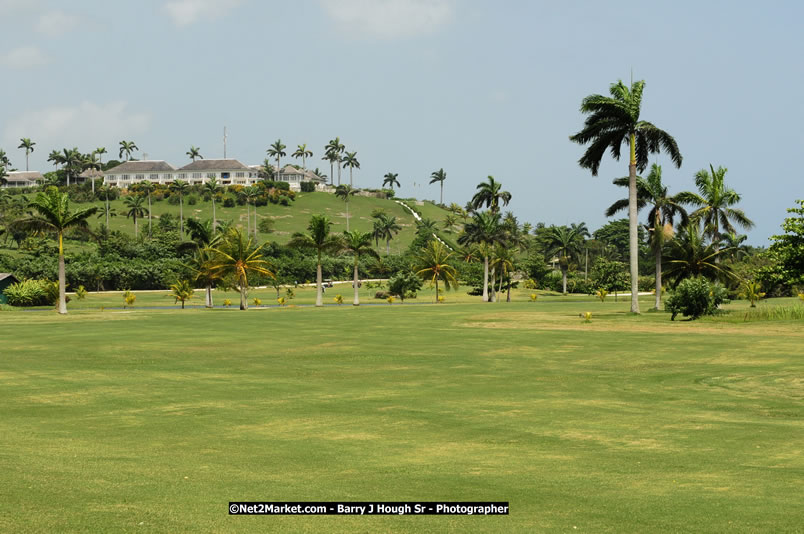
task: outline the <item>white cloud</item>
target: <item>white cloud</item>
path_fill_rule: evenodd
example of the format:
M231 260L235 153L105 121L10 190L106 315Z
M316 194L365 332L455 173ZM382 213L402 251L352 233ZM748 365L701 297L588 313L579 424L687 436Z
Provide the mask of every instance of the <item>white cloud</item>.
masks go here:
M169 0L163 7L164 11L170 16L175 24L180 27L186 26L194 23L202 18L211 19L221 16L227 11L236 7L241 3L241 0Z
M454 12L454 0L321 0L323 6L328 15L332 18L340 30L348 35L357 36L367 35L372 37L389 38L407 37L423 34L431 33L451 20Z
M47 12L41 15L38 20L35 27L37 32L51 36L58 36L68 32L77 27L80 21L79 17L75 15L61 11L56 10Z
M37 46L21 46L10 51L0 56L0 64L7 67L15 69L23 69L40 67L49 63L49 59Z
M8 121L5 127L3 136L6 144L13 142L21 137L29 137L35 139L39 146L55 148L76 146L86 151L99 146L111 146L121 139L131 139L148 131L152 116L148 113L128 111L127 102L121 101L99 104L86 101L78 105L47 108L22 114Z

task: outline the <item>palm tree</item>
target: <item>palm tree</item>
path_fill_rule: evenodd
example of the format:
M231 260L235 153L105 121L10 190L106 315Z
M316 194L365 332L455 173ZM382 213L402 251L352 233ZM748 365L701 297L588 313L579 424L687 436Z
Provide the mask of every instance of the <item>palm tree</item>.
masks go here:
M34 151L34 145L37 143L32 142L30 138L20 138L21 144L17 147L20 149L25 149L26 165L26 172L29 171L29 154Z
M440 204L444 205L443 204L443 184L447 176L443 168L442 168L437 171L431 172L431 179L429 184L437 183L436 182L440 183Z
M254 215L254 227L253 232L255 239L257 234L256 223L257 225L256 216L256 200L259 196L260 190L255 186L249 186L240 191L241 198L244 198L247 206L247 235L250 235L251 223L250 209L249 207L252 203L255 204Z
M281 139L277 139L277 141L272 144L267 151L267 154L271 157L275 157L277 162L277 173L281 172L280 163L280 157L286 156L286 152L284 152L284 149L287 148L286 145L282 144Z
M673 281L672 286L676 287L681 280L691 277L703 276L713 280L720 278L733 278L733 274L730 268L719 263L719 258L728 253L729 249L718 249L714 242L706 244L704 235L699 226L699 221L691 218L688 223L681 227L675 239L669 242L663 261L666 267L664 273L667 278Z
M306 157L313 157L313 152L308 149L306 144L297 145L297 149L292 155L292 157L297 158L302 158L303 163L302 167L306 170Z
M440 241L435 240L431 240L421 252L416 259L414 269L419 276L435 284L436 294L436 303L440 294L438 284L441 279L447 290L458 287L457 275L457 271L448 261L454 253L449 251Z
M263 248L266 244L256 245L251 238L244 236L239 229L230 229L215 246L210 248L215 256L210 267L211 272L220 276L232 276L240 293L240 309L245 311L248 307L247 299L248 281L248 274L253 273L263 274L274 278L270 262L262 258Z
M172 193L176 193L179 195L180 211L180 236L184 235L183 205L183 196L187 193L189 189L189 184L185 181L176 179L171 183L169 185L169 189Z
M720 166L716 169L710 164L711 173L703 168L695 174L695 182L700 194L690 193L679 194L681 201L699 208L691 214L691 217L702 221L704 225L704 234L712 237L715 252L719 249L721 238L721 229L728 233L735 233L734 223L744 229L750 229L755 225L741 209L733 208L741 199L740 195L725 185L725 176L727 169Z
M197 158L202 159L203 159L203 157L200 152L200 148L191 145L190 149L186 152L186 154L194 163Z
M118 156L122 158L124 153L126 154L126 161L129 161L132 152L139 150L139 149L133 141L126 141L124 140L119 142L120 147Z
M112 190L112 187L106 184L102 184L98 189L98 192L105 196L105 207L104 211L106 220L106 227L108 230L110 221L109 220L110 216L116 216L116 212L114 215L111 215L112 210L110 210L109 198L109 194Z
M465 225L463 234L458 239L458 244L463 246L476 244L484 247L482 252L484 263L483 302L489 302L488 282L489 278L489 249L494 245L502 242L503 236L500 227L500 215L492 210L487 212L476 212L473 216L472 220Z
M637 193L636 178L638 169L641 173L647 168L649 155L664 150L668 153L676 167L681 167L682 157L674 138L651 123L639 119L644 81L633 82L629 89L621 80L610 86L610 97L594 94L583 99L580 110L588 116L581 131L570 137L570 140L583 145L590 144L583 156L579 159L580 166L591 170L593 176L597 175L601 161L607 149L610 149L614 158L619 160L622 144L629 143L629 243L631 290L631 313L639 313L638 290L638 251Z
M11 163L5 151L1 149L0 150L0 165L2 165L7 172L9 165L10 167Z
M6 170L5 167L0 167L0 186L8 184L7 183L7 179L8 175Z
M69 149L65 148L60 152L53 150L49 155L48 161L50 161L55 165L63 165L63 169L66 174L66 185L70 186L70 179L74 170L83 163L83 159L82 155L77 148Z
M204 183L202 187L204 192L208 193L211 197L213 210L213 228L217 227L216 212L216 197L217 193L221 191L223 187L219 183L216 178L213 177Z
M185 302L193 297L194 293L194 290L191 285L189 280L183 279L178 281L170 286L171 292L171 296L175 299L174 303L181 301L181 309L185 309Z
M500 209L500 202L507 206L512 197L511 193L506 191L501 191L501 183L496 181L492 176L488 176L487 181L477 185L476 189L477 191L470 202L470 206L472 210L477 210L484 206L488 207L492 213L499 213Z
M156 184L148 180L144 180L139 183L137 189L142 193L147 194L148 204L148 237L151 238L152 236L152 202L151 195L156 189Z
M399 173L392 173L390 172L385 175L383 180L382 187L384 188L388 185L393 191L395 184L397 187L401 187L400 183L397 178Z
M205 306L209 308L213 306L211 293L212 285L221 279L220 273L211 268L213 264L214 254L210 251L219 241L221 234L216 234L212 221L208 219L201 221L191 218L186 221L191 241L179 244L180 250L190 250L194 251L193 263L189 266L195 274L195 280L203 283L206 289L205 293Z
M106 153L107 153L107 151L105 147L98 147L92 152L100 157L99 158L98 160L102 167L102 155Z
M308 226L308 234L300 233L294 234L288 246L304 249L315 250L317 254L317 276L316 274L317 287L316 306L319 307L323 306L322 291L322 254L326 252L335 252L342 249L343 244L340 238L330 233L332 222L328 217L321 215L313 215Z
M570 260L576 257L580 251L582 240L581 236L576 229L565 226L558 227L552 226L543 234L544 242L547 248L546 253L550 256L558 256L559 260L559 265L562 272L562 283L563 293L567 294L567 274Z
M205 307L213 309L212 286L222 279L221 272L215 269L215 254L211 248L204 247L197 250L192 263L190 266L194 274L194 281L202 283L205 287ZM188 223L196 221L193 219L189 219Z
M353 186L353 168L360 168L360 164L357 158L357 151L353 152L347 152L343 160L343 168L349 167L350 171L350 186Z
M510 302L510 293L511 287L510 274L515 270L515 261L517 249L515 247L511 247L500 244L495 247L494 252L494 266L499 272L500 277L499 286L499 292L502 293L503 281L508 278L506 302Z
M374 231L375 239L384 239L386 242L386 255L390 255L390 242L394 235L398 234L403 228L398 224L395 216L389 216L385 213L381 213L375 218Z
M446 215L442 223L444 230L451 233L454 229L458 222L456 215L451 213Z
M668 195L668 188L662 184L662 167L654 163L646 179L638 176L636 181L637 185L637 209L640 210L648 204L652 206L648 216L647 229L650 233L651 239L651 244L655 257L655 309L659 310L661 306L662 272L662 252L665 240L672 237L675 216L680 215L682 224L687 224L687 214L681 204L685 192L672 196ZM605 213L608 218L619 211L628 207L629 199L620 199L607 209ZM613 183L619 186L628 187L629 177L615 179Z
M379 258L378 254L371 246L372 235L369 233L364 233L357 230L352 231L345 231L343 235L343 250L351 253L354 257L354 277L353 281L354 291L354 295L353 306L359 306L359 273L358 271L359 259L361 255L367 255L375 258Z
M143 200L142 196L136 194L125 197L123 201L124 205L127 210L126 214L127 218L133 217L135 229L135 239L138 235L138 218L144 216L145 212L143 205Z
M730 232L730 233L722 235L722 244L725 244L724 248L729 251L727 257L733 262L741 259L748 255L748 248L744 243L747 239L747 235L739 235L734 232Z
M65 267L63 237L65 231L69 229L75 229L88 232L88 224L87 219L97 211L97 207L84 208L71 211L69 207L69 195L65 193L60 193L56 187L50 187L44 192L40 192L29 205L36 213L18 222L19 225L33 230L57 233L59 245L58 260L59 303L58 312L62 314L67 314L65 292Z
M349 213L349 201L350 197L355 195L358 191L357 189L353 189L350 185L340 185L336 187L335 195L340 198L346 202L346 230L349 231L349 222L350 218Z
M339 137L336 137L327 144L325 148L327 154L329 154L328 158L331 163L336 161L338 169L338 185L341 185L341 155L346 149L345 145L341 143ZM332 179L334 179L333 175Z

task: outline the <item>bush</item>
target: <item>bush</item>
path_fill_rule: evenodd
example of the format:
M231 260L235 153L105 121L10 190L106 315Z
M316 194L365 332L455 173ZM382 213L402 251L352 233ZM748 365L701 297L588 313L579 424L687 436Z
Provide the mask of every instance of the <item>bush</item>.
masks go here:
M389 283L389 289L388 294L399 297L403 302L405 298L415 298L417 295L417 291L421 289L422 285L422 280L416 274L411 271L400 271L390 278Z
M655 276L638 276L638 290L641 292L647 292L654 291L656 282Z
M58 300L58 283L47 280L28 279L8 286L4 292L9 305L22 307L41 306L53 306Z
M269 233L273 232L274 228L274 220L270 218L261 218L258 224L259 231L265 233Z
M227 208L230 208L235 207L235 201L234 197L230 194L227 194L223 199L223 206Z
M171 205L179 205L180 200L180 196L177 194L171 194L171 195L167 197L168 203Z
M389 292L381 291L377 291L374 298L376 299L380 299L385 300L389 297L392 296Z
M300 186L301 192L314 192L315 190L315 183L313 182L301 182Z
M196 205L198 202L198 196L194 195L189 195L187 198L187 204L190 205Z
M666 310L670 312L672 321L680 313L694 320L704 315L712 315L718 312L718 306L726 301L727 292L722 286L710 283L705 277L684 279L665 302Z

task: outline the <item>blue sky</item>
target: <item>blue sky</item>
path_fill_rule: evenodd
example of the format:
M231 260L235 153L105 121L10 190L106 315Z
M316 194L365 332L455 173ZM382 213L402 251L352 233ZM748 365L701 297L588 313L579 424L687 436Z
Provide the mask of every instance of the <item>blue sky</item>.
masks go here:
M261 163L268 145L280 137L291 151L304 142L316 153L311 166L330 169L321 159L323 145L336 135L357 154L362 168L354 175L358 187L378 187L385 172L399 172L403 196L438 199L438 187L426 185L431 171L446 169L445 201L466 204L477 184L491 174L514 195L509 207L523 221L562 224L584 220L593 230L606 222L602 210L625 193L611 185L611 179L627 174L627 162L606 159L597 178L576 165L583 149L567 139L583 125L578 106L585 95L605 92L619 78L646 79L642 116L675 135L685 160L676 170L664 155L656 158L672 191L692 189L694 172L711 164L728 167L727 182L743 196L741 206L758 225L748 234L751 244L766 245L795 199L804 197L801 172L791 161L804 145L804 108L795 104L804 86L803 4L796 2L689 2L635 3L426 0L302 0L294 2L246 0L155 0L135 2L0 0L1 37L0 142L16 167L24 168L24 154L16 148L23 136L38 142L31 157L31 169L53 170L46 158L49 150L77 146L84 152L104 145L115 157L120 139L133 140L148 157L183 165L190 145L198 146L205 157L222 157L222 128L229 127L228 155L249 164Z

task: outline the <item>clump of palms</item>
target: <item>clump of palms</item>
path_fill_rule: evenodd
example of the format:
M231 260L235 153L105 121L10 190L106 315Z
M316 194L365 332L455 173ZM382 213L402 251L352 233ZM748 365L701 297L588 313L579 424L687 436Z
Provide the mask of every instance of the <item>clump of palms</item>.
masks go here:
M465 225L463 234L458 238L458 242L461 246L476 245L479 247L478 251L483 258L484 264L483 289L483 302L489 302L489 259L490 253L494 245L499 244L503 242L504 236L500 226L500 217L498 213L491 211L484 212L475 212L472 219Z
M674 239L668 243L663 259L665 276L672 281L672 287L676 287L683 279L703 276L711 280L716 280L720 278L733 278L733 271L727 266L717 260L726 253L728 249L718 249L714 243L707 243L698 223L691 219L688 224L682 226Z
M567 275L569 268L570 262L577 257L582 246L582 238L578 228L563 226L557 227L552 225L545 233L543 237L548 256L557 256L562 275L562 292L567 295Z
M182 180L176 179L171 183L169 185L169 189L171 192L179 195L180 212L180 236L184 235L183 201L183 196L188 192L190 187L187 181Z
M403 229L398 223L395 216L390 216L384 212L380 212L371 215L374 219L373 234L375 241L385 240L386 244L386 255L390 255L390 242L396 234L397 234Z
M430 240L415 259L414 269L417 275L435 285L436 295L437 297L440 291L439 286L439 281L443 282L444 286L447 290L458 287L457 272L454 266L449 262L454 253L450 251L440 242L435 240Z

